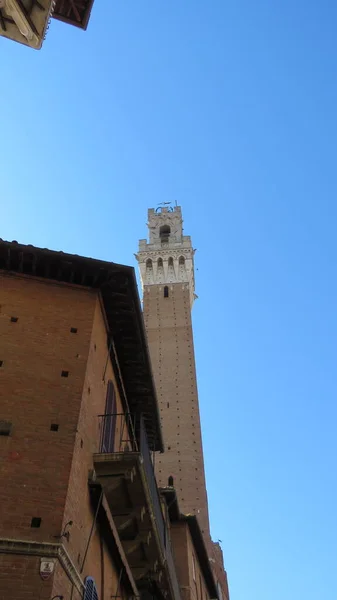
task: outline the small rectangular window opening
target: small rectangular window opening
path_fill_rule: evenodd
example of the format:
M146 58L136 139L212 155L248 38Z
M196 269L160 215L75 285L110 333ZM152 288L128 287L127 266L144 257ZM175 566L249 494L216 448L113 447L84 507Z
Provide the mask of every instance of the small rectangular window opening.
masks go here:
M33 517L31 521L31 528L39 528L41 524L42 519L38 517Z
M58 431L59 427L59 425L54 423L52 423L50 427L50 430L53 431Z
M0 436L10 436L12 428L12 423L10 422L4 421L0 421Z
M68 377L69 375L69 371L62 370L61 375L61 377Z
M3 360L0 360L0 368L3 366L4 362Z
M16 317L12 316L10 320L11 322L16 323L18 321L18 317Z
M73 327L71 327L70 332L75 334L76 332L77 334L77 328Z
M168 298L169 296L169 290L168 286L165 286L164 289L164 298Z

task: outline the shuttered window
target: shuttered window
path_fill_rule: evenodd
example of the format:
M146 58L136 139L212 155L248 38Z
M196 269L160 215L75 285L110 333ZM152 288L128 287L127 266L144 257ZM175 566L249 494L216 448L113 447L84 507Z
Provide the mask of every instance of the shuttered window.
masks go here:
M85 590L83 598L83 600L99 600L97 591L95 583L92 577L87 577L85 581Z

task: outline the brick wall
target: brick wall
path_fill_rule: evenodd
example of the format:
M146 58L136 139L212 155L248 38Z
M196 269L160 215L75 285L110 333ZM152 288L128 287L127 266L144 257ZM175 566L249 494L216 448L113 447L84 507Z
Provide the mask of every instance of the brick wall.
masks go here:
M29 277L12 276L0 274L0 386L0 421L12 422L11 436L0 436L0 467L1 481L7 484L0 486L0 537L49 543L63 543L76 571L84 579L88 574L94 577L102 600L116 594L118 577L98 528L94 526L85 564L83 560L94 517L88 494L88 472L93 467L92 454L99 449L99 414L104 413L107 380L115 378L108 355L106 328L97 292L73 286L53 283ZM80 597L61 565L57 563L54 577L44 582L39 576L40 557L0 553L0 598L5 600L48 600L57 594L76 600ZM66 523L71 520L73 524L69 529L70 535L69 542L60 536ZM31 528L32 517L41 518L40 527ZM58 426L57 431L51 431L51 424ZM61 371L67 371L68 377L61 377ZM118 398L118 411L122 410Z
M44 581L40 578L39 569L40 559L35 556L21 556L5 555L0 554L0 600L46 600L51 598L52 580Z
M211 542L211 549L210 553L212 560L212 565L215 579L219 587L220 586L222 598L220 596L219 600L229 600L229 590L228 585L227 574L224 568L223 554L219 543Z
M11 421L12 433L8 437L0 436L1 477L7 484L0 486L1 524L1 536L55 542L54 536L60 535L83 386L95 305L95 295L91 292L22 277L2 276L0 282L0 358L3 362L0 372L0 420ZM31 528L31 517L42 518L40 528ZM58 424L58 431L50 430L52 424ZM61 377L62 371L68 371L68 377ZM77 328L77 333L71 333L71 327ZM11 317L18 318L17 322L12 322Z
M176 567L183 600L209 600L210 598L196 551L194 547L187 523L183 522L178 522L171 525L171 538L174 551Z
M68 491L64 515L64 524L71 520L73 521L69 543L66 542L67 551L81 573L82 577L91 576L95 579L100 599L109 598L117 593L117 588L119 575L114 568L99 529L95 525L91 539L90 534L94 518L94 512L89 500L88 477L89 471L93 469L93 453L99 451L100 430L101 420L98 416L104 413L108 380L113 380L115 387L118 413L123 412L111 363L108 357L107 334L104 319L99 301L97 298L95 310L86 371L84 379L83 394L77 430ZM84 565L83 562L87 546L88 550ZM60 590L55 588L55 593L60 594Z
M198 400L189 294L188 286L183 284L170 284L169 289L169 297L164 299L163 286L159 285L145 286L143 302L145 323L159 402L165 447L165 453L156 457L156 473L159 484L163 486L168 485L168 478L172 475L177 493L181 510L186 513L192 513L198 516L202 531L207 535L209 528L207 499Z

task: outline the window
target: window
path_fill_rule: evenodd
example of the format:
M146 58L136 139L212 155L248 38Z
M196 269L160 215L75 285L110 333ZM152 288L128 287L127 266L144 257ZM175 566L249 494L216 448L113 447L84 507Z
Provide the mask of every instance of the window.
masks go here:
M84 593L83 600L98 600L98 595L95 583L93 578L88 576L85 580L85 589Z
M168 298L169 296L169 290L168 286L165 286L164 289L164 298Z
M161 243L168 243L170 234L170 228L168 225L164 225L160 227L160 237Z
M41 524L42 519L39 517L33 517L31 520L31 528L39 528Z
M193 580L196 581L196 576L195 559L194 554L192 554L192 568Z
M113 452L114 450L115 435L116 421L116 398L114 385L112 381L113 380L109 380L107 386L106 403L105 410L105 414L103 418L103 429L101 439L101 446L100 453L106 453Z
M157 266L162 268L163 266L163 262L162 258L159 258L157 264Z
M174 484L174 480L172 476L169 476L168 479L168 485L169 487L173 487Z
M12 423L10 422L0 420L0 436L10 436L11 434L12 427Z
M180 256L179 261L179 265L184 265L185 263L185 258L182 256Z

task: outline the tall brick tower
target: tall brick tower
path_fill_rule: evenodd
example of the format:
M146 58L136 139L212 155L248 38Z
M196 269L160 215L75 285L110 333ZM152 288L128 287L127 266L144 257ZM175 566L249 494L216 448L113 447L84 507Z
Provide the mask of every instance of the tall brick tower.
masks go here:
M164 206L155 210L149 208L148 215L149 241L140 239L138 257L143 288L143 306L145 323L159 401L162 426L167 451L156 458L156 472L158 483L163 487L173 484L177 492L180 507L183 512L197 515L202 530L207 540L209 533L208 507L204 467L193 341L191 310L195 296L194 289L194 253L190 236L184 236L181 207Z
M165 205L159 208L148 210L149 240L140 240L137 258L139 264L143 291L143 309L148 342L159 402L161 422L165 444L165 452L156 458L156 474L158 483L161 487L174 486L177 493L180 509L183 513L197 516L206 544L217 586L219 600L229 600L227 577L223 562L222 550L219 544L212 542L210 532L197 387L192 328L191 311L195 297L194 268L194 251L190 236L183 235L182 207Z

